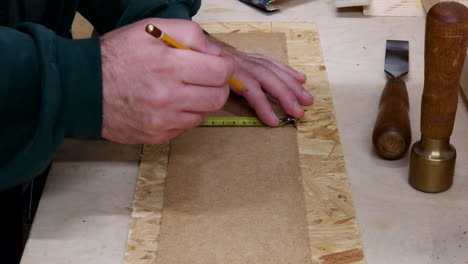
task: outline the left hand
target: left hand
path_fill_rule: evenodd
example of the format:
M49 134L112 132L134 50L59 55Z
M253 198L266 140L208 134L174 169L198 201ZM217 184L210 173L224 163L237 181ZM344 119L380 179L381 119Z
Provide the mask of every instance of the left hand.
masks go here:
M277 126L279 123L278 117L274 113L265 93L269 94L279 102L285 112L289 115L298 118L303 117L304 111L301 106L311 105L313 102L313 96L304 89L302 85L306 80L305 74L301 73L286 65L280 62L261 55L244 53L212 37L208 37L208 40L221 48L221 56L229 57L234 60L236 65L234 75L237 78L243 83L246 89L245 91L240 91L231 88L232 91L245 97L248 102L255 110L262 122L270 126Z

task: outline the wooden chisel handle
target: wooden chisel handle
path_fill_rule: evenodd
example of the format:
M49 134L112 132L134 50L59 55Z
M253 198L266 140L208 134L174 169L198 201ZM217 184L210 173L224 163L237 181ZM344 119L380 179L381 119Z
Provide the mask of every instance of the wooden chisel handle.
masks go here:
M409 116L409 103L407 89L404 81L400 78L390 78L387 83L382 93L379 105L379 111L373 131L373 143L376 151L379 156L385 159L394 160L402 157L408 149L411 143L411 130Z
M421 109L421 132L423 137L435 139L449 139L452 133L457 107L460 78L465 56L467 51L468 23L468 10L464 5L454 2L441 2L430 9L426 21L425 52L425 69L424 76L425 78Z

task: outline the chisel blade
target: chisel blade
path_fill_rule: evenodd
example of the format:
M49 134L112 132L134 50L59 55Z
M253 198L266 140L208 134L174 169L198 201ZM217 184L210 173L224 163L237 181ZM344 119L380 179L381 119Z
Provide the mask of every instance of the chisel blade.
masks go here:
M387 40L386 46L385 65L385 72L391 76L397 78L402 76L408 73L409 69L409 41L391 40Z

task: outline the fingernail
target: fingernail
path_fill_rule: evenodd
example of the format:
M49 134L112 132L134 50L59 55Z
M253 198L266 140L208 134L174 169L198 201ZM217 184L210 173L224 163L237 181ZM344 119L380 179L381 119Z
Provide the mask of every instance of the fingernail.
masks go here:
M272 118L274 121L275 122L274 125L275 126L279 125L280 122L278 118L274 112L273 110L272 113L271 111Z
M304 79L306 78L306 75L305 74L301 72L297 72L297 76Z
M297 101L295 103L295 108L296 108L302 112L304 111L302 107L302 105L301 107Z
M313 98L313 97L308 91L304 90L303 91L302 93L305 98Z

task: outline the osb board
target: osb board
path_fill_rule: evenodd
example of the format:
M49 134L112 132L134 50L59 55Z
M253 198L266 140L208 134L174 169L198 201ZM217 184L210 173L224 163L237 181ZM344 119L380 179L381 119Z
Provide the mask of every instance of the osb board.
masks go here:
M431 7L436 4L440 2L449 1L458 2L462 4L463 4L468 7L468 0L421 0L423 6L426 12L428 12Z
M363 14L369 16L425 16L425 12L421 3L421 0L372 0L371 3L363 8Z
M214 23L202 24L203 28L212 33L247 32L284 32L287 37L289 64L306 73L308 77L306 88L315 95L315 104L306 108L306 115L297 126L297 139L307 218L308 232L311 254L311 263L365 263L360 237L357 228L353 204L345 168L341 144L339 140L331 95L328 85L326 70L321 54L320 42L316 27L313 23ZM167 156L169 144L145 146L142 158L140 176L137 186L125 262L129 264L155 263L158 247L158 238L160 229L165 177L167 172Z

